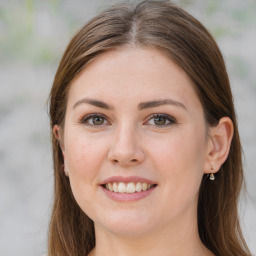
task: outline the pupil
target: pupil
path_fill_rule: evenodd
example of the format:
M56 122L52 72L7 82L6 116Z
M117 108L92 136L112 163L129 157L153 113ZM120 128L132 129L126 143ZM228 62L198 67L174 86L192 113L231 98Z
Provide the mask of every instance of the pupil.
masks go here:
M166 121L166 119L162 117L156 117L154 120L155 124L158 125L164 125Z
M102 117L95 117L93 120L94 125L100 125L104 123L102 122L104 122Z

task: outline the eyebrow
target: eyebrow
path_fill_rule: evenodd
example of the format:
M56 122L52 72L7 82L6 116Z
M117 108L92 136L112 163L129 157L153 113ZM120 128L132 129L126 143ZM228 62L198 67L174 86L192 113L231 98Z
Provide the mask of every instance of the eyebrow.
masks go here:
M157 107L164 105L172 105L176 106L181 107L186 110L188 110L187 109L183 103L170 99L165 99L163 100L157 100L145 102L143 102L138 105L138 109L141 110ZM86 103L84 104L89 104L97 107L109 110L114 110L114 107L102 101L94 99L85 98L78 101L74 104L73 109L77 107L77 106Z
M78 101L74 104L73 109L77 107L79 105L84 103L88 104L101 108L109 110L113 110L114 108L114 107L107 104L101 101L93 99L83 98L85 99L82 99Z
M145 109L150 108L156 107L164 105L172 105L176 106L181 107L186 110L187 110L187 109L184 104L183 104L180 102L170 99L165 99L163 100L158 100L146 102L143 102L139 104L138 109L141 110Z

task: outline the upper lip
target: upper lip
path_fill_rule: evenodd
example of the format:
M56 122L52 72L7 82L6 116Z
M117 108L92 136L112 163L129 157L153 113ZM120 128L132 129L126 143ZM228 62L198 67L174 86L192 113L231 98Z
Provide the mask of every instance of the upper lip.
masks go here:
M150 184L157 184L157 183L151 180L144 178L136 176L122 177L124 176L113 176L111 177L110 177L106 179L101 182L100 181L100 185L103 185L108 183L119 182L127 183L134 182L134 183L138 182Z

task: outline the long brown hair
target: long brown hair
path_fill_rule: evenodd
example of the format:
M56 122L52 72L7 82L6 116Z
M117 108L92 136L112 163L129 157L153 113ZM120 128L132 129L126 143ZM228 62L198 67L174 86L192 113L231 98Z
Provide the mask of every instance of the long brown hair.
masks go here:
M101 13L86 24L74 37L69 44L59 65L50 95L50 106L51 128L55 125L64 126L66 106L69 88L72 80L92 59L109 50L132 45L138 47L153 47L165 52L170 58L186 72L192 81L195 89L203 107L206 123L210 126L215 126L221 117L230 117L234 126L234 134L228 158L217 174L214 183L203 177L200 189L198 203L198 226L200 237L204 245L217 256L246 256L251 255L243 237L240 227L237 209L238 199L243 182L243 174L241 154L241 148L233 102L229 81L222 55L215 41L203 25L197 20L186 12L169 1L149 1L141 1L137 4L119 4ZM78 206L72 194L68 178L64 175L63 166L63 158L60 146L56 138L52 136L55 187L53 208L49 232L49 241L48 250L49 256L86 256L95 245L95 238L93 222Z

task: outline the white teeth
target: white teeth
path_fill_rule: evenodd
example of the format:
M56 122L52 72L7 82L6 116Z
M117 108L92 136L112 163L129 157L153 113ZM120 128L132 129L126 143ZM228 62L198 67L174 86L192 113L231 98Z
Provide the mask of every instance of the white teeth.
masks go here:
M135 191L135 187L134 183L128 183L126 186L126 192L129 193L134 193Z
M133 193L138 192L145 191L151 188L154 185L145 183L137 182L136 184L132 182L128 183L120 182L112 182L114 183L109 183L105 184L105 188L109 190L110 191L118 193Z
M141 182L140 184L139 181L136 185L136 190L137 192L141 192L142 188Z
M113 191L113 185L111 183L107 183L109 184L105 184L107 185L107 189L111 191Z
M142 190L145 191L147 190L147 183L143 183L142 186Z
M115 181L113 184L113 190L114 192L118 192L118 185Z
M118 192L121 193L125 193L126 191L126 187L125 183L121 182L118 184Z

